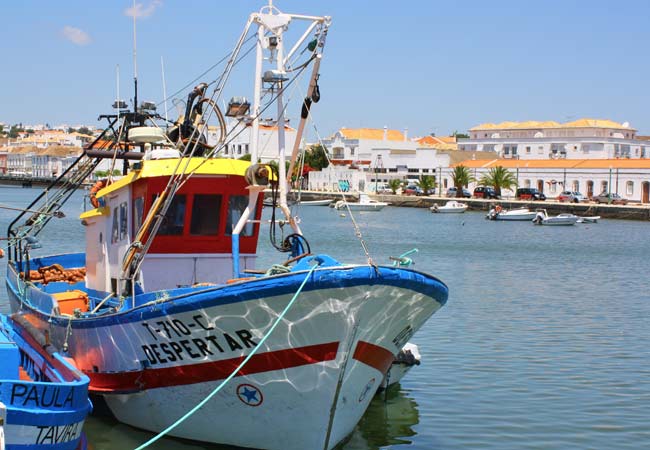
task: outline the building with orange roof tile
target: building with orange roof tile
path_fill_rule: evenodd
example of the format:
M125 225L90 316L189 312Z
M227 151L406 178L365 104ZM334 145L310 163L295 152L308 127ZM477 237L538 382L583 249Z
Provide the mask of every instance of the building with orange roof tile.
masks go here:
M626 122L622 124L611 120L584 118L564 123L552 121L538 121L487 123L475 126L469 130L470 138L457 141L459 149L478 151L494 151L499 157L510 159L542 160L547 159L599 159L622 158L650 158L650 144L647 140L637 138L635 129Z

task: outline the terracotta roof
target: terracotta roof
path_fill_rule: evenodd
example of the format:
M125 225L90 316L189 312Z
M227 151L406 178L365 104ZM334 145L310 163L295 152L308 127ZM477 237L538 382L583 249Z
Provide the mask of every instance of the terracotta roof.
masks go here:
M490 161L468 160L462 162L463 165L469 168L490 168L500 166L510 169L522 168L531 169L555 168L592 169L650 169L650 159L568 159L546 160L523 160L501 159L494 159ZM462 164L460 163L454 163L452 167Z
M80 147L63 146L52 146L45 148L35 147L37 146L26 145L28 146L12 147L8 147L6 151L15 154L27 154L31 153L37 155L46 155L63 157L73 155L78 156L82 150Z
M464 162L480 163L481 165L471 167L482 167L480 166L496 159L496 153L484 151L473 151L453 150L451 151L440 151L440 153L449 155L450 159L450 165L453 166L462 164L468 167L470 166Z
M364 128L352 129L342 128L338 131L347 139L356 139L379 140L384 140L384 129ZM404 136L402 132L397 130L387 130L387 140L394 141L405 141Z
M572 122L560 123L553 121L535 121L515 122L507 121L496 124L492 123L485 123L471 128L470 131L491 130L527 129L562 128L601 128L622 129L636 131L635 129L620 123L605 119L588 119L584 118Z

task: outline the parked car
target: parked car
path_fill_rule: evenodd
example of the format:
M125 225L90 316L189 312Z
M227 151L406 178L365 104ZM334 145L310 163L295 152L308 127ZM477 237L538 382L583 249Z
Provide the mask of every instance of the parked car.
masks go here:
M480 186L475 188L473 194L475 198L496 199L500 198L499 197L496 193L496 191L491 187Z
M624 205L628 203L627 199L621 197L619 194L613 193L602 192L602 193L592 198L596 203L607 203Z
M575 191L564 191L556 198L560 202L568 202L577 203L586 201L586 197L582 193Z
M518 188L515 195L516 199L521 200L525 200L542 201L546 200L546 196L535 188Z
M423 191L419 186L415 185L408 185L403 189L402 193L406 195L424 195Z
M450 187L447 191L446 193L446 197L455 198L457 194L457 188L455 187ZM462 197L469 198L472 196L470 192L466 188L462 188Z

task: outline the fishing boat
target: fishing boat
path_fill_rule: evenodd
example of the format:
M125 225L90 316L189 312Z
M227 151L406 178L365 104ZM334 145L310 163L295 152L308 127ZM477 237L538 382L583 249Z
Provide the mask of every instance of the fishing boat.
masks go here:
M350 264L338 261L310 245L286 199L311 105L319 100L318 78L330 17L284 14L271 4L251 16L220 76L212 85L200 84L189 93L184 113L172 127L162 129L158 114L141 106L129 111L119 106L116 114L101 116L109 125L72 165L28 207L8 227L7 285L11 306L68 353L90 380L89 391L101 396L120 422L157 433L143 448L165 435L234 446L273 449L333 448L353 431L398 353L415 332L447 301L448 289L437 277L405 267L376 265L357 229L360 251L365 252L367 264ZM104 158L122 165L123 176L98 182L90 194L92 208L79 215L85 230L85 251L77 253L34 256L40 232L54 222L55 214ZM235 95L223 113L220 109L232 71L245 61L244 53L255 55L255 72L252 104ZM285 149L285 90L300 78L306 82L293 149ZM257 150L261 114L268 118L271 105L276 112L278 164L261 163ZM251 162L218 157L235 137L237 128L226 129L224 115L251 128ZM256 268L257 243L263 224L278 255L276 265ZM263 193L268 187L274 199L270 220L261 221ZM294 46L284 31L301 23ZM255 36L251 52L242 49L249 35ZM208 132L215 129L219 135L211 142ZM137 105L137 78L133 104Z
M430 208L431 212L436 213L463 213L467 210L468 206L467 204L458 202L454 200L448 201L445 205L441 206L435 204Z
M536 217L533 219L533 223L537 225L547 225L560 226L575 225L578 220L578 216L568 213L563 213L556 216L549 216L546 210L540 210L536 212Z
M36 330L20 315L13 318L0 314L0 404L6 415L0 423L0 431L5 435L0 437L0 443L4 443L3 449L16 450L75 449L85 448L85 439L82 432L84 422L92 407L88 395L89 378L78 370L75 366L47 342L46 336Z
M498 205L494 208L490 209L485 219L491 220L510 221L529 221L533 220L536 216L536 211L531 211L527 208L519 208L508 210L502 208L502 207Z
M370 198L367 194L363 193L359 193L359 202L349 202L346 200L340 200L334 203L334 208L338 210L344 210L348 209L351 211L380 211L390 203L377 201Z

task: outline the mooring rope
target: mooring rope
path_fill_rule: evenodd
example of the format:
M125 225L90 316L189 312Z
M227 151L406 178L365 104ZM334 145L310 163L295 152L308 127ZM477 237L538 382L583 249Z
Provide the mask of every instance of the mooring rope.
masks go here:
M204 399L179 419L145 443L134 450L141 450L146 448L167 434L195 413L209 401L213 397L241 370L264 343L287 313L301 292L304 286L313 272L320 264L315 264L310 269L299 287L292 298L265 335L260 341L234 371Z

